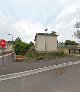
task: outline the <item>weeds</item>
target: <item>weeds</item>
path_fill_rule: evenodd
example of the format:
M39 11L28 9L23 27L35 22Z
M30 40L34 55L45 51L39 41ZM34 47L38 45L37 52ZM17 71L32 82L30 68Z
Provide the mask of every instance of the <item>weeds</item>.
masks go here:
M47 53L43 52L38 52L34 51L30 51L26 53L27 59L27 61L33 61L33 60L37 61L42 60L46 60L58 58L63 57L65 56L64 52L61 51L57 52L45 52Z

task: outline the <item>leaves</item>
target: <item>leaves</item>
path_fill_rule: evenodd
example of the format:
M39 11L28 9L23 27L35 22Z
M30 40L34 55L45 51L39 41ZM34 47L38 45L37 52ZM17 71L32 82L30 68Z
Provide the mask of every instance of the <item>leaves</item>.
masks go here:
M19 38L16 38L14 46L15 53L18 55L25 55L27 50L29 49L31 45L21 41L22 40L18 37Z
M77 30L77 32L74 32L74 36L78 38L79 40L80 38L80 30Z
M77 45L77 43L75 41L67 40L65 42L66 47L68 45Z

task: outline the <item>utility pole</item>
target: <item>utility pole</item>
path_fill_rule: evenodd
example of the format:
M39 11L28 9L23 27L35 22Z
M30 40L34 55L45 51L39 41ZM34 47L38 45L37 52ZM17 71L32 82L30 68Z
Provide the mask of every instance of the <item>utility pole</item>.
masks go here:
M46 31L49 29L45 29L45 54L46 52Z
M12 55L13 53L13 35L11 34L7 34L10 35L11 35L12 39Z

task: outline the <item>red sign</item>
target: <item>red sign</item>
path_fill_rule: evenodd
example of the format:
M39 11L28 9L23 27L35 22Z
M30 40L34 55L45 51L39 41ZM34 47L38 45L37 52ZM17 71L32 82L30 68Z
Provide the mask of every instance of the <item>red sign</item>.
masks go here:
M5 48L7 43L8 42L2 39L0 41L0 46L1 48Z

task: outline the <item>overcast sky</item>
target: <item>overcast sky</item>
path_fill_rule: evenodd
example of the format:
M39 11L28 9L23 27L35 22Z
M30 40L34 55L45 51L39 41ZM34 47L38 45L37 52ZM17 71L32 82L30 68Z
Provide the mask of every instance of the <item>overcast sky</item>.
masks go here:
M22 40L26 42L33 41L34 41L35 35L37 33L44 32L45 28L47 28L50 30L46 31L49 33L54 30L55 31L56 31L59 36L58 37L59 42L63 42L67 39L68 40L77 40L71 36L73 35L73 34L75 30L73 27L76 22L76 21L80 19L80 0L0 0L0 39L11 40L11 36L7 35L10 34L8 33L13 34L15 40L16 37L21 37Z

